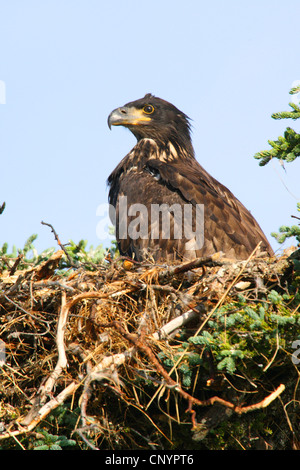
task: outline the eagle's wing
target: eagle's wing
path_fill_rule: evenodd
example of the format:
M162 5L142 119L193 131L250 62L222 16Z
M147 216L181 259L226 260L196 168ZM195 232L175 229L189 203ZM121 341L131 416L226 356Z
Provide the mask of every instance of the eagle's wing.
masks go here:
M167 217L169 225L165 233L161 217L152 217L152 209L155 205L161 207L165 204L168 208L174 205L181 207L183 202L181 195L172 189L167 188L166 184L159 184L156 179L147 171L139 169L122 173L121 177L115 180L115 185L111 185L109 201L115 208L115 214L116 236L119 248L121 254L133 257L137 260L141 260L149 257L158 260L171 261L177 258L184 258L185 246L186 240L180 237L175 239L173 236L177 218L167 211ZM136 236L137 232L141 235ZM181 219L179 223L181 227Z
M223 185L206 172L195 159L189 162L171 161L165 162L155 159L149 159L146 164L146 169L161 185L165 185L168 189L181 195L183 200L194 205L199 204L204 204L204 233L205 243L201 254L210 254L215 251L222 251L235 258L241 259L247 257L254 250L258 243L262 242L261 248L271 255L273 251L260 227L252 215L234 195Z

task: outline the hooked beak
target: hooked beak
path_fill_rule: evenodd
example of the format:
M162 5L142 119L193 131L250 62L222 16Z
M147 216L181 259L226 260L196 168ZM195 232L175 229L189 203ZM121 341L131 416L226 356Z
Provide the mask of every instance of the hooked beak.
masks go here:
M116 109L111 112L108 118L108 125L111 130L111 126L122 126L129 127L138 125L143 124L151 120L151 118L145 115L142 109L138 109L134 107L129 107L125 106Z

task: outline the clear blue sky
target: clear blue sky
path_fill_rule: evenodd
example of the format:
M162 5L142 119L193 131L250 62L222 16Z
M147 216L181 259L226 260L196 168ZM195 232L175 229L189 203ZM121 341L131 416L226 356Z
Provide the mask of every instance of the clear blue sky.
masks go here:
M254 0L249 2L234 0L208 2L200 0L154 0L147 2L136 0L103 1L99 0L0 0L0 80L6 84L5 104L0 104L0 204L6 200L6 209L0 217L0 245L7 242L20 248L31 234L38 233L36 245L39 251L56 245L50 229L40 224L42 220L54 225L62 241L86 239L94 246L104 242L97 237L96 229L99 219L96 214L97 207L107 202L106 179L120 160L135 145L135 138L124 128L107 128L107 115L115 108L150 92L173 103L193 119L193 142L198 160L210 173L229 188L255 216L276 250L279 244L269 235L281 225L295 224L296 202L300 201L299 162L286 164L286 174L276 160L262 169L253 157L256 152L268 148L267 139L276 139L288 125L299 131L299 122L271 120L271 113L288 109L289 91L293 82L300 79L300 0Z

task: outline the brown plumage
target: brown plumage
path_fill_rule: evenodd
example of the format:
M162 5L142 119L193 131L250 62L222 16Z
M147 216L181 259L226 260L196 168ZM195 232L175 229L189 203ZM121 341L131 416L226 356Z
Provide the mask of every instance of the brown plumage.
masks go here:
M113 111L108 118L108 125L121 125L130 129L137 139L137 143L130 153L126 155L108 178L109 192L109 202L116 210L115 218L116 232L120 253L141 260L149 256L158 261L187 260L221 251L229 258L238 259L246 259L261 241L262 250L272 256L273 250L255 219L236 197L223 185L206 172L195 158L190 136L190 126L188 117L171 104L148 93L144 98L127 104ZM166 208L170 225L170 234L162 221L162 215L151 211L155 204L161 208ZM191 215L189 228L185 219L176 210L181 208L184 215L185 206ZM130 206L141 203L147 212L142 211L130 214ZM203 218L196 218L196 207L203 208L197 214L204 214L204 225L199 223ZM132 225L136 231L128 230L124 236L124 226L127 230ZM126 196L126 205L120 201L125 201L121 196Z

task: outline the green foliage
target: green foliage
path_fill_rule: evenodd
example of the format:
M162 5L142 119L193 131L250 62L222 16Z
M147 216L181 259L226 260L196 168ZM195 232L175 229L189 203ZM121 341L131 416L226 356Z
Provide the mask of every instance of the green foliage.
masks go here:
M70 410L70 403L65 403L60 405L48 416L46 421L42 422L33 432L14 440L13 438L7 441L0 441L0 450L10 449L10 450L22 448L24 450L68 450L86 448L86 445L79 439L77 434L73 432L76 427L80 413L80 409L78 408ZM73 439L73 436L77 438L77 440Z
M289 163L295 160L300 154L300 135L291 128L287 127L286 131L284 132L284 136L279 136L277 141L268 140L268 142L272 148L271 150L266 150L256 153L255 156L256 159L260 159L259 166L265 166L273 158L278 158L281 162L285 161ZM274 118L275 115L271 116Z
M34 244L37 237L35 233L26 240L23 248L17 249L14 244L10 253L8 250L8 243L4 243L0 249L0 272L5 269L12 269L13 266L18 257L20 258L17 268L19 270L26 269L30 266L34 267L50 258L56 250L54 247L46 249L39 254ZM77 244L72 240L64 247L68 256L64 256L61 261L58 272L63 272L63 270L81 265L83 265L88 269L94 269L95 266L103 263L104 258L108 250L105 250L101 244L96 247L93 246L87 247L88 242L85 240L80 240ZM112 253L116 251L114 247L111 251Z
M300 294L282 294L274 290L267 292L266 298L256 302L245 302L241 295L236 302L227 304L218 309L209 321L209 329L202 331L198 336L189 337L190 351L198 351L201 346L211 351L216 362L218 370L233 375L238 371L248 375L251 370L254 378L261 375L261 370L271 359L276 350L279 351L291 346L295 336L295 327L300 327L300 313L292 313L292 309L298 306L300 302Z
M295 237L298 243L300 244L300 227L296 225L291 225L293 226L281 226L279 229L279 233L275 232L270 233L279 243L283 243L286 239L291 237ZM297 207L298 212L300 212L300 202L299 204L298 202Z
M45 429L38 434L38 439L34 441L33 450L62 450L62 448L71 447L76 445L76 440L69 439L65 436L59 436L48 433Z
M94 248L92 244L87 250L87 240L81 240L76 244L71 240L68 246L65 247L67 252L71 259L74 264L78 263L82 263L91 265L96 264L101 264L105 256L105 251L102 245L100 245Z
M276 158L281 161L292 162L300 155L300 135L288 126L283 136L279 136L277 141L269 140L268 141L272 149L263 151L256 153L254 157L260 161L258 165L262 166L266 165L272 158ZM290 102L289 105L293 111L276 113L272 114L272 118L277 120L282 119L291 119L295 120L300 118L300 107L298 104ZM294 94L299 93L300 87L291 89L290 94Z
M271 158L277 158L282 165L285 162L290 163L300 156L300 134L291 128L287 127L283 136L279 136L277 140L268 140L268 142L272 148L271 149L262 151L255 154L254 158L260 160L259 165L263 166L270 162ZM279 232L272 232L271 234L279 243L283 243L287 238L295 237L298 243L300 244L300 227L296 225L290 226L282 226L279 228ZM272 118L277 120L282 119L291 119L296 120L300 118L300 105L292 102L288 104L292 109L292 111L276 113L272 114ZM300 93L300 86L290 89L290 94L296 94ZM297 206L297 210L300 211L300 205L298 202Z
M208 327L199 334L188 338L177 351L176 355L169 355L165 352L158 355L168 371L176 364L182 353L184 354L178 369L183 386L190 387L192 380L192 371L200 367L206 367L202 357L203 351L207 350L212 354L218 371L232 375L244 373L255 380L261 376L263 369L272 358L276 351L281 352L290 347L295 338L295 329L300 328L300 313L294 312L300 304L300 294L291 287L291 293L283 293L273 289L267 291L263 298L258 301L252 302L238 294L236 301L225 304L215 312L208 322Z

